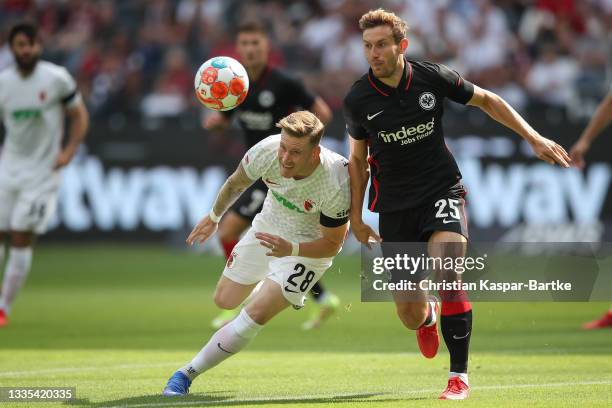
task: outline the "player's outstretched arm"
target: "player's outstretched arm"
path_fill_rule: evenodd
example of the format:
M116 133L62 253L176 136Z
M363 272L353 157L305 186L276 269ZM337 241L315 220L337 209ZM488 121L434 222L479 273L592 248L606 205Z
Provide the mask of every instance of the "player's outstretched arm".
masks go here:
M593 116L579 138L570 150L570 156L575 166L579 168L583 168L585 164L584 157L587 152L590 148L592 142L600 135L602 131L612 120L612 92L611 90L597 108Z
M202 244L215 233L217 229L219 220L222 216L236 200L254 181L249 178L244 169L241 163L233 174L227 180L221 188L213 205L211 212L202 219L194 228L188 237L186 241L190 246L196 242Z
M276 235L260 232L256 233L255 237L260 240L261 245L269 249L266 255L275 257L296 256L311 258L330 258L336 256L340 250L347 234L349 223L348 222L337 227L328 227L320 226L323 236L317 240L299 243L293 243L282 238Z
M502 98L493 92L474 86L474 94L467 104L478 107L486 113L493 119L516 132L530 144L537 157L550 164L558 164L564 167L569 167L571 160L565 149L553 141L542 136L536 131Z
M321 122L326 125L331 121L332 117L332 112L328 104L320 97L316 97L312 105L309 110L316 115Z
M80 103L75 106L66 109L66 115L68 118L70 124L68 137L68 141L66 145L57 157L55 165L55 169L58 169L68 165L77 150L79 145L85 140L86 135L89 125L89 115L84 104Z
M369 173L367 159L367 144L366 140L359 140L349 137L350 143L350 152L348 169L350 178L351 198L351 206L350 217L353 234L359 242L371 248L370 244L370 240L381 241L380 237L375 233L371 227L363 222L361 210L362 209L365 192L367 185Z
M202 123L203 128L210 131L223 131L228 128L230 123L230 119L222 114L218 112L211 112L205 117Z

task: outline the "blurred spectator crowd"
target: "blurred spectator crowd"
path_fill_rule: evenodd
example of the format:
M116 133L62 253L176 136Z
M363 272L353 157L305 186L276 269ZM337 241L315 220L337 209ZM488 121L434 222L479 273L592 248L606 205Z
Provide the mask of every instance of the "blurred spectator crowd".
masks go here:
M382 7L395 11L410 25L408 57L446 63L475 83L499 93L519 110L540 106L576 115L596 102L606 91L612 39L612 0L309 0L304 1L226 0L5 0L0 2L0 70L13 62L6 41L10 23L27 17L40 23L45 58L65 66L75 75L93 117L118 121L130 118L196 117L201 110L192 94L193 74L202 62L214 55L233 55L233 28L243 20L260 18L269 26L273 47L271 58L274 63L297 73L336 110L353 81L367 70L358 25L358 18L369 9Z

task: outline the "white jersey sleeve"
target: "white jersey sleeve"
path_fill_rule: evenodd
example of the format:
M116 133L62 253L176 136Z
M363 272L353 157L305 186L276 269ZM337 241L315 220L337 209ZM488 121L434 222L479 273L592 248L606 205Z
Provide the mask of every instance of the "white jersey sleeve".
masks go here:
M332 165L332 175L331 184L328 195L321 206L320 224L325 227L337 227L345 224L348 220L350 205L351 201L348 168L348 161L339 155L335 154L334 161Z
M62 67L57 67L57 76L56 85L58 88L58 95L60 99L60 103L64 106L68 108L76 106L81 102L81 98L78 92L77 87L75 81L66 68Z
M262 175L266 173L271 166L277 163L277 152L281 135L274 135L264 139L250 148L242 159L242 165L248 177L252 180L256 180L262 177Z

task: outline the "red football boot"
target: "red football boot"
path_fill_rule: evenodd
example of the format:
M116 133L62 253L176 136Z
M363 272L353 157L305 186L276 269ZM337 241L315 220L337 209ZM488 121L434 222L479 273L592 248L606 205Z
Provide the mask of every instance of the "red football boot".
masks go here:
M466 399L469 395L469 387L458 375L453 377L449 378L447 387L444 391L440 396L439 399L446 400L461 400Z
M429 307L434 307L436 318L436 323L428 327L422 326L416 330L417 341L422 355L428 358L433 358L436 356L439 346L440 341L437 328L440 317L439 310L439 305L437 301L429 301Z
M8 323L8 317L3 309L0 309L0 327L6 326Z
M609 311L600 318L583 324L583 329L587 329L587 330L604 328L608 327L612 327L612 311Z

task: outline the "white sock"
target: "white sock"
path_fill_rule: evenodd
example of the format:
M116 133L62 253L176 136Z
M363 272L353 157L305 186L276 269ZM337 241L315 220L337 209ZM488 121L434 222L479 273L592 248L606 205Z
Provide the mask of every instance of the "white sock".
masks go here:
M435 301L430 301L429 304L429 308L431 315L431 320L429 324L425 325L425 327L429 327L435 325L437 321L437 317L435 309L436 303Z
M5 248L4 244L0 242L0 274L2 274L4 267ZM0 309L3 309L2 292L2 285L0 285Z
M449 379L453 377L460 377L461 379L465 384L469 386L468 378L468 374L467 373L463 373L449 372Z
M24 283L30 270L32 261L32 247L21 248L11 247L9 250L9 255L5 270L0 297L0 309L2 309L8 314L17 295Z
M231 356L244 348L258 333L263 327L263 325L257 324L247 313L244 308L234 320L218 330L209 341L193 359L190 363L179 369L192 380L202 373L212 368Z

